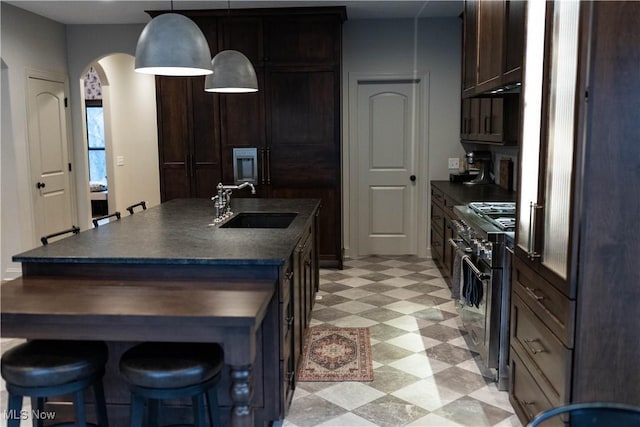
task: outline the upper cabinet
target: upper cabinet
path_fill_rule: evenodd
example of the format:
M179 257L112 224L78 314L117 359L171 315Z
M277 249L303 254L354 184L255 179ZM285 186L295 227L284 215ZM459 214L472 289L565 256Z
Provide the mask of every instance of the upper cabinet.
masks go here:
M513 1L468 0L464 2L463 25L462 90L461 123L461 139L468 142L515 145L519 142L519 96L523 55L525 1Z
M481 94L485 94L502 89L506 86L520 81L523 47L525 1L511 1L467 0L464 5L463 24L463 64L462 81L463 97L469 97Z

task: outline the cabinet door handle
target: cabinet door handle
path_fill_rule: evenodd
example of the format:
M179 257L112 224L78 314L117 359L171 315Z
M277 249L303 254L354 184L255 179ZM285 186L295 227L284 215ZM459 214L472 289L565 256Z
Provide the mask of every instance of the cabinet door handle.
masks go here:
M540 301L544 299L545 298L544 295L540 295L536 294L536 292L538 289L525 286L525 288L528 294L530 294L536 301Z
M265 151L267 151L263 148L262 150L261 148L261 183L265 185L266 179L266 166Z
M534 414L533 416L530 411L529 411L525 409L529 406L534 406L535 404L536 403L532 401L520 400L519 401L522 407L525 411L527 416L529 419L533 419L534 418Z
M529 259L534 260L541 257L541 255L535 251L536 247L535 242L536 229L537 215L537 211L543 207L535 202L530 202L530 213L529 236L529 246L527 255Z
M267 170L267 184L270 184L271 182L270 169L270 150L269 146L266 150L267 166L266 164Z
M438 215L432 217L433 220L437 220L438 221L442 219L442 217L440 216L436 216Z
M523 340L525 344L528 348L531 353L535 355L537 354L546 352L546 349L540 345L539 348L534 347L532 344L540 341L537 339L523 339Z
M36 185L37 189L41 189L46 187L46 184L42 182L38 182Z

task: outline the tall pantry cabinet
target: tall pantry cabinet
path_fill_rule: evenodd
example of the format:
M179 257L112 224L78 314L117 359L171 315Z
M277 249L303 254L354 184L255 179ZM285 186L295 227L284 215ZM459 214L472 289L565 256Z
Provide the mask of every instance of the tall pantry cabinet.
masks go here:
M640 371L636 368L640 355L640 340L637 335L640 319L635 302L640 296L637 265L638 241L624 227L633 223L640 206L633 185L640 177L640 160L637 142L640 138L636 116L627 112L640 110L640 97L640 33L636 30L640 17L640 2L527 2L527 31L523 96L523 135L520 156L518 223L512 281L510 340L510 400L524 424L541 411L569 403L596 401L609 401L640 405Z
M341 26L346 17L345 7L322 7L317 8L298 8L186 11L178 12L189 16L203 31L209 43L212 55L221 50L232 49L240 51L252 61L258 78L259 92L251 94L213 94L204 92L204 78L156 77L160 161L161 199L165 201L181 197L212 197L218 182L234 183L233 148L257 148L258 183L256 188L259 197L321 199L319 256L322 265L342 267L340 140ZM249 196L238 192L238 197Z

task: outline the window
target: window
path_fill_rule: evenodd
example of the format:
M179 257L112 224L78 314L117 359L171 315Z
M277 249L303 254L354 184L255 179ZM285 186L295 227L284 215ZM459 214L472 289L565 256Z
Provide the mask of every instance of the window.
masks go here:
M107 184L106 163L104 126L104 117L103 113L102 100L86 100L85 103L88 149L89 181L92 183L98 183Z

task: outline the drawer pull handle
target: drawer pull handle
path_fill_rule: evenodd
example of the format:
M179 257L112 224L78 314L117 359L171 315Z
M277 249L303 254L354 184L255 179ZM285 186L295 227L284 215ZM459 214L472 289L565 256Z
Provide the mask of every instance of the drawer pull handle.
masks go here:
M535 355L537 354L546 352L546 349L540 345L539 348L535 348L532 344L538 341L537 339L524 339L523 341L527 346L529 350L530 351Z
M432 220L436 220L439 221L443 218L440 216L434 216L433 215Z
M535 417L529 412L531 411L527 411L526 408L528 406L534 406L535 404L536 403L532 401L520 400L520 403L526 413L528 419L532 419Z
M544 299L544 297L545 296L536 294L536 292L538 289L531 288L529 287L525 287L525 288L527 291L535 300L540 301Z

